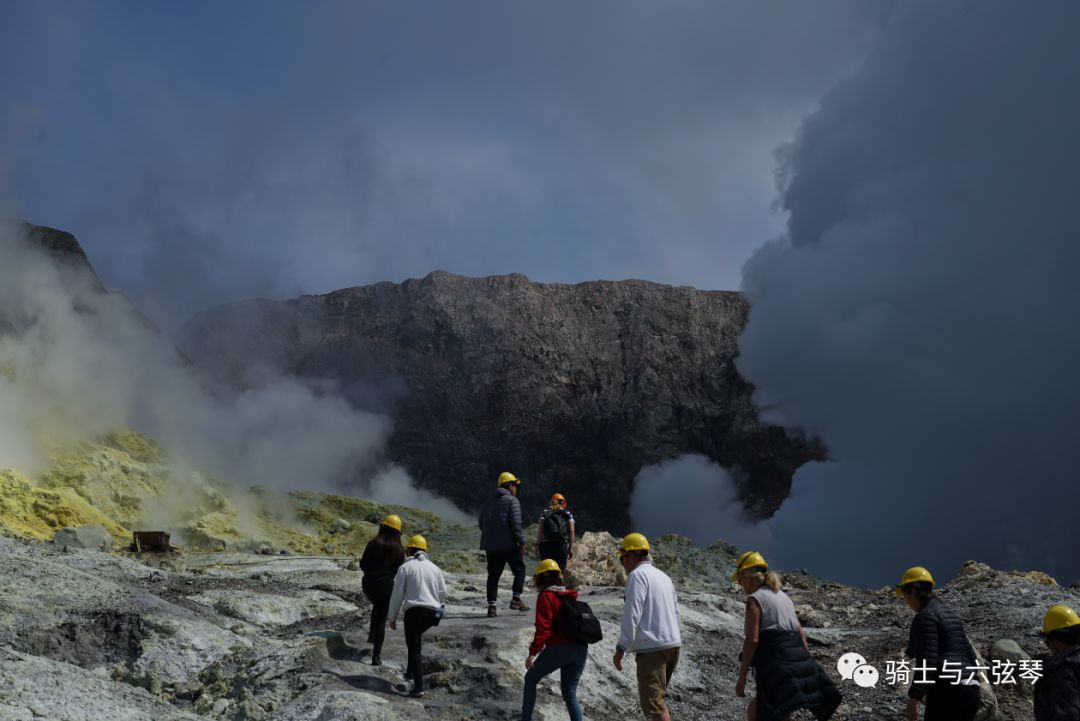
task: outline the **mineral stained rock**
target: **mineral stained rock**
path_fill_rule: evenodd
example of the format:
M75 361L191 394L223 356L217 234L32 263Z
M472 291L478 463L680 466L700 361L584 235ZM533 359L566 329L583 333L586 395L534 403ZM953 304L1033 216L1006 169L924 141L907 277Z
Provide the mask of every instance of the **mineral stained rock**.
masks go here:
M702 454L733 471L743 499L757 516L770 516L789 493L792 474L801 464L824 456L821 445L788 437L782 429L761 423L754 408L752 387L738 375L734 361L749 306L739 293L666 286L641 281L593 282L571 285L534 283L521 274L470 279L441 271L399 284L387 282L281 302L253 301L225 306L198 315L183 328L177 342L193 363L232 383L242 384L250 371L267 364L304 377L335 380L355 402L391 413L395 429L387 452L424 487L434 490L467 509L479 507L502 470L510 469L525 481L521 495L526 509L543 507L554 489L568 495L581 528L626 529L628 504L635 477L643 466L690 453Z

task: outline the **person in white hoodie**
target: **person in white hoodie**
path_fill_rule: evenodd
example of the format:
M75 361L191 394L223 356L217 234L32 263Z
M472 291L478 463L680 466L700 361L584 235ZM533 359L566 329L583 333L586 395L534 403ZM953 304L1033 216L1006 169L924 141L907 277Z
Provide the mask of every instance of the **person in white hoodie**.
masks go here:
M446 591L446 583L442 572L428 557L426 539L420 535L414 535L409 539L405 550L409 557L397 570L388 612L389 627L395 631L398 615L404 613L404 627L408 656L405 678L414 681L410 696L417 697L425 694L421 662L421 640L423 633L432 627L438 625L443 614Z
M627 574L624 608L620 634L613 660L615 668L621 672L624 653L631 652L636 653L636 666L640 704L643 711L653 721L672 721L666 702L667 688L678 661L681 645L679 626L679 609L673 583L667 575L652 565L649 554L651 549L647 538L639 533L630 533L623 538L620 548L619 560Z

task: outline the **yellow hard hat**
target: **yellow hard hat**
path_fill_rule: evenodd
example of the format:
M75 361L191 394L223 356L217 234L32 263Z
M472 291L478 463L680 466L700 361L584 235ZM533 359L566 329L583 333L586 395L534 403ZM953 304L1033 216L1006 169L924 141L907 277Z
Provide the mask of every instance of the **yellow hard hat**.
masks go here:
M549 503L557 502L566 503L565 497L560 493L556 493L551 496Z
M417 534L409 538L405 548L413 548L424 551L428 550L427 540L421 535Z
M903 587L910 583L923 582L929 583L933 587L936 585L930 573L925 567L918 566L909 568L903 575L895 590L896 596L903 596Z
M394 514L387 515L382 521L381 525L394 529L400 533L402 529L402 520L398 515Z
M508 471L504 471L499 475L498 480L498 485L501 486L510 483L516 483L520 484L521 482L515 475Z
M1072 608L1062 605L1054 605L1049 608L1044 617L1043 624L1043 633L1048 634L1052 632L1076 626L1080 626L1080 617Z
M555 560L548 558L549 559L544 559L538 564L534 573L534 580L542 574L553 571L561 573L561 569Z
M634 532L628 534L624 537L620 546L620 552L633 551L650 551L651 549L648 540L643 534Z
M735 571L732 576L733 581L737 580L740 573L749 569L760 568L764 570L768 570L768 564L762 555L756 551L748 551L741 554L738 558L736 564Z

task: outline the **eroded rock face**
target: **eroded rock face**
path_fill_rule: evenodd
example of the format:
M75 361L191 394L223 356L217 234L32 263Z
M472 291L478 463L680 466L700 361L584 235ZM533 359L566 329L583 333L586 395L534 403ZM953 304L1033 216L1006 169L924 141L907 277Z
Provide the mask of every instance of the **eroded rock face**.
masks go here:
M392 413L395 428L388 451L424 487L434 489L466 508L479 507L502 470L510 469L525 481L521 495L526 507L543 507L553 488L569 496L581 528L625 529L633 480L643 466L691 452L705 455L735 472L744 498L759 516L771 515L788 493L793 470L824 453L820 446L788 438L780 428L766 426L756 417L751 388L736 371L737 338L746 320L747 304L738 293L665 286L640 281L538 284L519 274L473 279L436 271L423 279L353 288L284 302L256 301L226 306L197 316L180 332L180 349L198 365L236 384L251 370L265 363L302 376L337 380L354 401Z

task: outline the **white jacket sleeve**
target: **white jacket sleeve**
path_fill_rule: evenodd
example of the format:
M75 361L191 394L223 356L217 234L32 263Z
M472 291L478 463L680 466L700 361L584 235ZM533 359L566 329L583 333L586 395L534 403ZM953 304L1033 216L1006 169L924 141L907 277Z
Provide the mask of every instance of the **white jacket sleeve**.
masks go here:
M447 587L444 575L440 569L438 575L437 595L440 604L445 604L447 593Z
M398 569L395 576L394 585L389 605L387 619L392 622L396 622L404 597L404 586L405 580L404 576L405 564L403 564Z
M647 590L646 585L642 580L642 574L631 573L627 581L625 592L624 610L621 624L620 635L616 648L625 652L632 651L638 627L640 624L644 602Z

